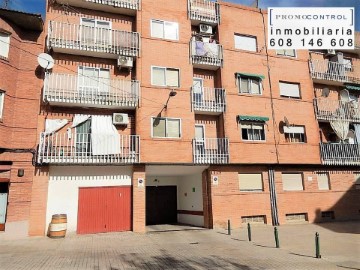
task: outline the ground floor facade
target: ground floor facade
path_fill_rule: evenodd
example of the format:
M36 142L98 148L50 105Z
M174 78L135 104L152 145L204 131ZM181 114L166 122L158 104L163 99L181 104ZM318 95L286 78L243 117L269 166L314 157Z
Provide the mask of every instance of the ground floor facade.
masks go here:
M15 164L1 166L1 182L0 193L2 197L0 209L3 216L1 225L4 231L0 235L47 235L53 214L67 214L67 233L85 234L122 231L146 232L146 225L169 224L181 224L209 228L226 228L229 219L233 228L239 228L248 223L276 225L298 222L322 222L360 219L360 172L346 168L339 168L286 165L209 165L205 166L162 164L151 164L120 166L54 166L30 167L25 170L25 176L19 177L19 166ZM27 179L28 184L18 184L19 179Z

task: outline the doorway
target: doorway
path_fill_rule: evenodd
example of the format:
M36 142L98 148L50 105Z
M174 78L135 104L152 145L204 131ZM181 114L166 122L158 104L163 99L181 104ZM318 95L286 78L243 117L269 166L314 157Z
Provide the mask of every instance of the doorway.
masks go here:
M0 231L4 231L5 229L6 215L7 211L8 195L8 191L9 183L7 182L0 182Z

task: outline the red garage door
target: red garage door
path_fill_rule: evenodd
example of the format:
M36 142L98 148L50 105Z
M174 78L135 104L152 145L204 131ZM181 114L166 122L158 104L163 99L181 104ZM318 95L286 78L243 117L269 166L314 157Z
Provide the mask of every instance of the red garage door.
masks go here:
M102 187L80 188L79 193L78 219L77 228L77 233L81 234L105 232L126 231L131 230L131 187L125 186L119 187Z

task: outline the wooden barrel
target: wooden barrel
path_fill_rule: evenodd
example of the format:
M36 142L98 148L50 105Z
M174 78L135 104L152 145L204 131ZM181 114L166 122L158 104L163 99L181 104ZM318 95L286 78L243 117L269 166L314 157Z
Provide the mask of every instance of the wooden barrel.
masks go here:
M64 238L66 234L67 226L67 215L65 214L55 214L57 215L53 215L52 218L51 222L49 226L49 237L52 238Z

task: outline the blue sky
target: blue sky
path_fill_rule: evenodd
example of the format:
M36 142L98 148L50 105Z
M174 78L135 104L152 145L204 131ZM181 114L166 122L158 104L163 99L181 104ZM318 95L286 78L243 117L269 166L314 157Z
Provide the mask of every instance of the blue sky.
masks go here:
M355 12L356 16L355 21L356 25L355 27L357 31L360 31L360 0L259 0L259 7L263 8L272 7L355 7ZM45 13L45 0L10 0L10 8L18 10L26 11L34 13ZM255 0L225 0L227 1L247 5L251 5ZM1 2L5 0L0 0Z

